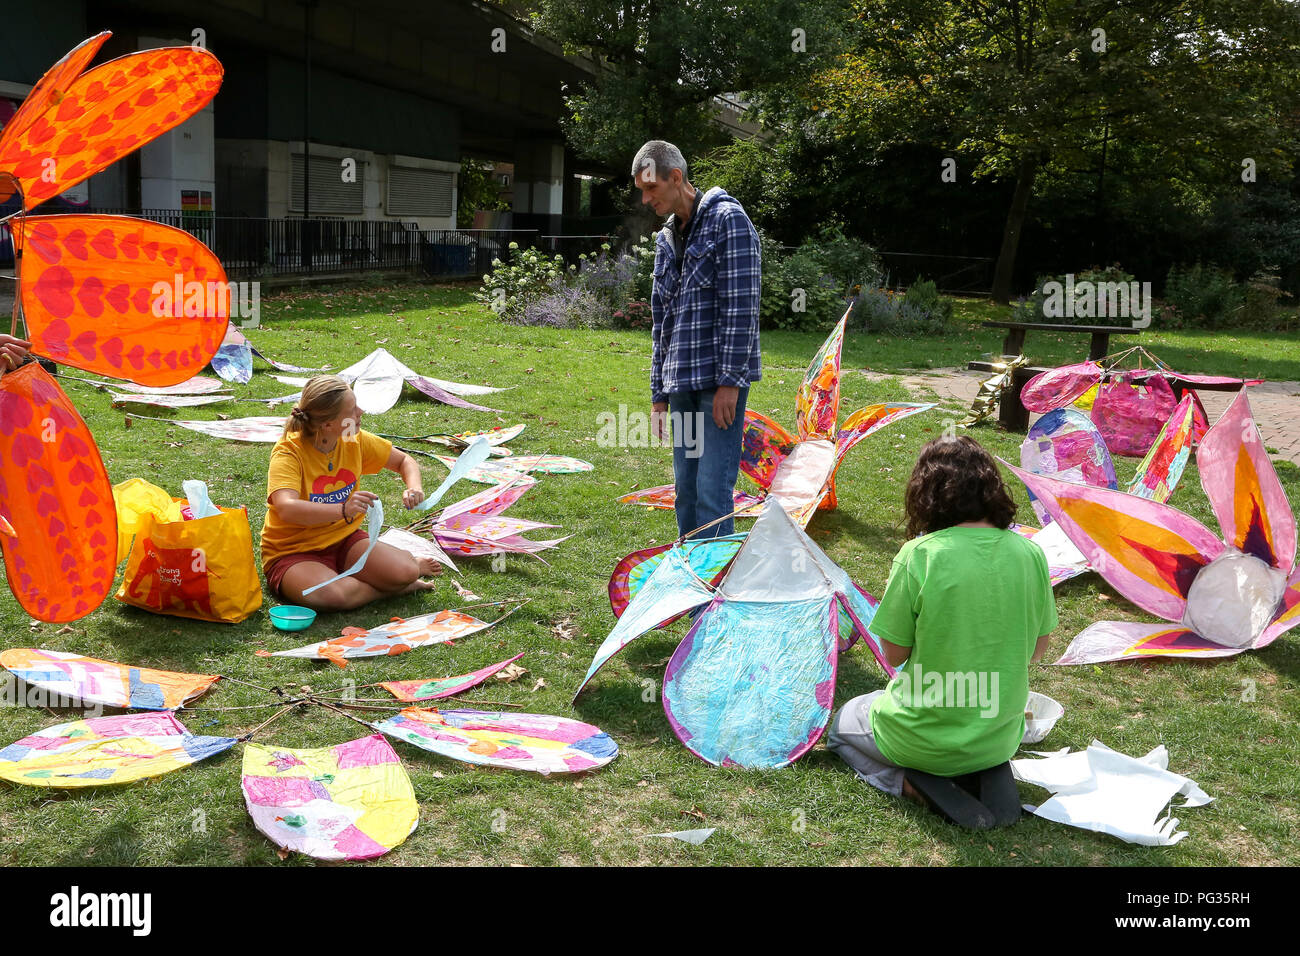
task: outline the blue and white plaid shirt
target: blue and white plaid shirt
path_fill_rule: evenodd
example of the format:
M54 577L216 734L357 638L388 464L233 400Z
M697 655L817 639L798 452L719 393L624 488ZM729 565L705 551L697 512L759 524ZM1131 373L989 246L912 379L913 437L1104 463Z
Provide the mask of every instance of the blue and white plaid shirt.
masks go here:
M706 191L692 220L680 269L672 236L673 220L657 233L652 297L652 357L651 380L652 402L665 402L669 393L712 389L718 386L743 387L761 378L759 323L761 258L758 235L740 203L718 186Z

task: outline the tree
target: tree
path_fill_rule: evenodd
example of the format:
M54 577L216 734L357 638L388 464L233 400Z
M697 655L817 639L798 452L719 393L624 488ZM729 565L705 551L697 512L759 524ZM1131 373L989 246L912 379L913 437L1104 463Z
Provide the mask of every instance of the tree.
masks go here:
M629 171L635 152L646 140L658 138L675 142L689 161L728 140L727 134L712 122L717 94L748 92L807 79L830 64L842 45L841 33L847 21L847 0L539 0L532 20L537 28L563 43L567 52L585 52L599 62L596 78L565 97L570 114L563 123L570 144L581 155Z
M480 210L491 211L506 210L510 206L501 194L500 188L492 176L492 166L466 157L462 162L458 183L457 228L463 229L472 228L474 224L475 213Z
M1152 180L1232 180L1240 175L1244 158L1274 172L1287 173L1300 136L1300 16L1295 5L1281 0L856 0L853 47L800 92L768 98L764 109L816 128L833 141L868 140L878 145L921 143L942 146L956 162L959 176L1005 178L1014 182L1001 235L993 286L994 301L1008 302L1017 253L1039 177L1050 166L1099 170L1094 202L1104 202L1106 151L1118 144L1150 153ZM939 167L923 175L941 176Z

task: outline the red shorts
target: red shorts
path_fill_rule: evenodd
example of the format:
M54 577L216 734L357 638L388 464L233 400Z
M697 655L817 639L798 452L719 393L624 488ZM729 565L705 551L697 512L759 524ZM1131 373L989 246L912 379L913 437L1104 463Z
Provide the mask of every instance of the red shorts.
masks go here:
M309 562L323 564L336 574L347 569L346 561L349 550L355 543L368 541L368 531L363 528L355 531L337 544L321 550L284 555L274 560L265 570L268 586L275 597L283 599L279 587L285 574L290 568L300 563Z

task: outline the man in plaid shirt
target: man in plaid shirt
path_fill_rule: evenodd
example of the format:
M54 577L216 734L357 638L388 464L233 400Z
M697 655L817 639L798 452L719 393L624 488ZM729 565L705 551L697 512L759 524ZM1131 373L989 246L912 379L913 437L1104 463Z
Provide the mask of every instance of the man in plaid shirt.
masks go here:
M740 203L718 186L703 192L689 183L685 159L675 145L653 139L639 150L631 166L634 183L658 215L672 214L657 236L652 299L652 342L651 393L653 432L663 439L665 419L672 419L676 517L680 533L684 535L734 511L732 492L738 475L745 408L750 383L762 378L758 328L761 264L758 235ZM700 532L699 537L732 534L734 521L730 517Z

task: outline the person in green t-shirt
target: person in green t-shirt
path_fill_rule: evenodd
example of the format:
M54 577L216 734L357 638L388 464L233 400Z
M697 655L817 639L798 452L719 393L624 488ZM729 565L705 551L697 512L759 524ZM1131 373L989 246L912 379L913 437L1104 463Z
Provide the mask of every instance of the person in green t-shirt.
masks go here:
M931 441L922 450L907 487L905 503L910 540L899 550L870 630L880 641L885 658L899 671L884 690L852 699L835 715L827 745L853 767L863 780L889 793L928 803L907 778L959 778L1003 765L1015 752L1024 736L1029 664L1044 655L1057 615L1044 551L1010 529L1016 506L1004 486L992 456L973 439L964 436Z

